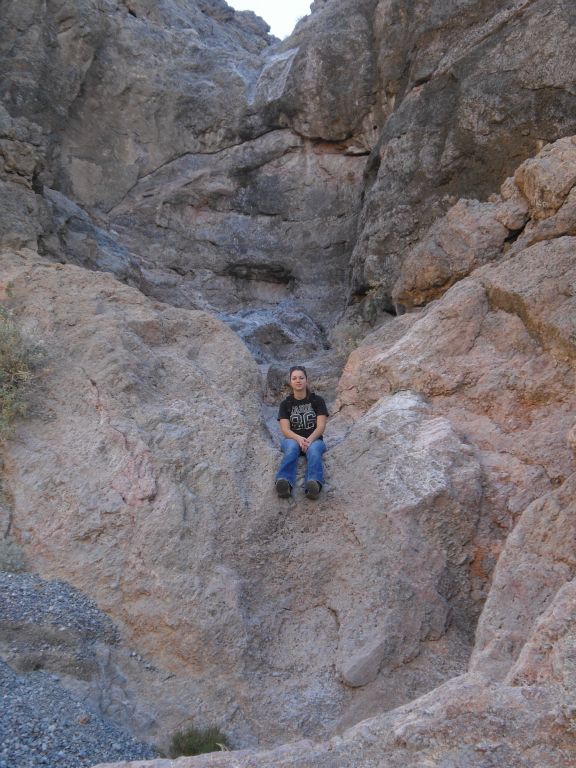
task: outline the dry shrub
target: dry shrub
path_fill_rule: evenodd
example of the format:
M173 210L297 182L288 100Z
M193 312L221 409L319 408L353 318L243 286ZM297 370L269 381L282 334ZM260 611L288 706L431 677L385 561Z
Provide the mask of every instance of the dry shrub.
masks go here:
M34 373L41 364L42 354L41 349L25 338L4 308L0 307L0 440L4 439L12 434L14 421L17 417L26 415L29 390L34 377Z
M228 749L228 740L224 733L217 727L210 727L202 729L191 727L186 730L176 732L172 738L169 753L170 758L176 758L180 756L189 756L224 750Z

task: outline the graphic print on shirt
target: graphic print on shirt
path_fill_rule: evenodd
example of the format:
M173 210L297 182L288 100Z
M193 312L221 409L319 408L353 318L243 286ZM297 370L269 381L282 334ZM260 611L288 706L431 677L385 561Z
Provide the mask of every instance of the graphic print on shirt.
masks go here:
M312 403L305 403L307 404L293 406L291 410L290 421L291 427L294 432L297 432L307 430L314 430L316 425L316 414L312 407Z

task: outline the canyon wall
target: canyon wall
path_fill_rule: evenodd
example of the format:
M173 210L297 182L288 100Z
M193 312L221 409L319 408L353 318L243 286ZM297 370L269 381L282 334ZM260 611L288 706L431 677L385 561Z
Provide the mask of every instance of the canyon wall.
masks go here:
M182 723L220 724L238 747L271 746L311 737L268 753L249 752L185 761L181 765L418 766L441 758L445 765L567 766L576 747L574 725L574 606L573 455L576 264L575 10L571 2L319 0L286 41L275 41L254 14L235 12L221 0L63 0L49 2L3 2L0 38L0 288L3 305L23 331L46 351L27 415L2 447L2 528L25 552L29 568L45 577L65 579L95 599L146 665L116 659L127 692L139 704L124 724L157 743ZM287 364L307 362L330 396L326 487L317 503L306 501L299 487L290 501L276 499L272 481L279 456L269 417Z

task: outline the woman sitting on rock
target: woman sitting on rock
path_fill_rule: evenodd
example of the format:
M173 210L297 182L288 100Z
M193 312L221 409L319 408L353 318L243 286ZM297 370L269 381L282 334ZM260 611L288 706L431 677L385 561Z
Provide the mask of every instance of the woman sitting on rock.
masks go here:
M307 460L305 480L305 491L308 498L317 499L324 482L322 456L326 449L322 436L326 425L328 413L324 399L309 390L306 369L302 366L295 366L290 369L289 376L292 393L282 401L279 408L278 419L283 437L281 447L284 455L276 477L276 489L279 496L288 499L295 484L299 456L305 455Z

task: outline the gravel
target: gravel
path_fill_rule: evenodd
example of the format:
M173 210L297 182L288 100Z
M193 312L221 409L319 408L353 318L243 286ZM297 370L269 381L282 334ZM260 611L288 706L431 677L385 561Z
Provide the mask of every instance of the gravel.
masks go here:
M19 574L0 572L0 622L21 622L39 625L49 625L74 630L84 637L114 643L118 641L117 629L109 617L101 611L91 599L65 582L57 581L46 581L35 575L23 573Z
M57 683L57 676L39 671L28 675L17 675L4 663L0 661L0 768L39 768L44 765L53 768L74 768L124 760L141 760L153 758L156 754L149 746L136 741L111 722L86 711L85 706Z
M113 722L88 709L86 703L59 684L59 675L45 671L38 671L20 675L0 660L0 768L77 768L109 762L152 759L157 755L153 748L134 739ZM113 622L88 598L64 582L47 582L32 574L13 574L0 572L0 627L13 625L53 626L70 630L84 639L118 643L118 634Z

